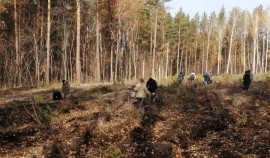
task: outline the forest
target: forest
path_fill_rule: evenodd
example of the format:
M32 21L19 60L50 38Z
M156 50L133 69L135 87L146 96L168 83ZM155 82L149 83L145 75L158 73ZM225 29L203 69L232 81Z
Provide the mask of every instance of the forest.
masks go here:
M0 5L0 77L1 87L31 86L36 87L53 83L66 79L73 83L114 82L136 79L140 77L154 77L158 79L176 75L179 71L183 71L187 74L193 71L200 75L207 71L212 71L215 75L226 74L240 74L249 69L255 74L267 72L269 68L268 64L270 23L270 9L262 6L255 6L252 12L238 8L227 10L223 6L218 13L196 15L191 17L180 8L175 16L171 16L164 4L170 0L52 0L1 0Z
M269 67L270 9L265 6L254 6L254 10L243 10L237 7L230 10L222 6L218 12L197 14L192 17L181 9L173 16L165 4L171 0L0 0L0 158L19 158L24 157L35 158L191 158L213 157L232 158L265 158L270 156L270 78ZM151 95L154 101L150 102L147 98L135 98L129 93L134 92L135 81L142 78L146 81L150 76L157 81L156 90ZM203 74L212 71L210 84L203 82ZM190 72L195 72L197 76L192 82L187 78ZM247 88L243 88L243 73L252 71L244 75L245 80L249 81ZM177 78L180 71L186 74L182 81ZM144 105L136 106L139 101L135 99L141 99ZM63 79L62 90L60 84Z

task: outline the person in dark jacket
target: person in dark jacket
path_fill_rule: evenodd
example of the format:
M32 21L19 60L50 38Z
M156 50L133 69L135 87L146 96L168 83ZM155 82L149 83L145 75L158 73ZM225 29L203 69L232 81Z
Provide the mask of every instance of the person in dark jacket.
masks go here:
M149 78L146 84L146 86L148 90L150 93L149 99L149 103L152 104L154 100L156 91L157 91L157 83L153 78Z
M61 92L58 90L54 90L53 95L53 100L61 100L62 98Z
M203 75L204 81L203 82L206 86L209 82L210 78L210 76L208 72L204 72L206 73Z
M185 73L181 71L178 76L178 79L181 81L185 80L184 79Z
M70 85L68 81L66 80L62 80L62 90L64 95L63 99L64 97L66 99L68 96L70 92Z
M250 70L246 70L248 71L245 71L245 73L243 77L243 81L244 89L247 90L248 90L251 83L251 79Z

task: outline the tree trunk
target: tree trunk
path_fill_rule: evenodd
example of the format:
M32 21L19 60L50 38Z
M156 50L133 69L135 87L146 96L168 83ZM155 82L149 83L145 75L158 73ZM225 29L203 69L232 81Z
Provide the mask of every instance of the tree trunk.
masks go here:
M197 68L197 56L198 44L198 40L196 35L195 51L194 58L194 67L193 71L196 72Z
M167 44L166 58L166 64L165 77L166 79L168 76L168 70L169 66L168 68L169 62L169 41Z
M158 13L158 9L156 6L155 14L155 18L154 33L154 43L153 50L152 65L152 77L155 77L155 63L156 49L157 35L157 27L158 23L157 25Z
M180 66L180 71L184 71L181 69L183 69L183 65L182 67L183 63L182 65L183 61L182 63L184 51L184 43L183 46L181 50L180 63L179 62ZM185 71L185 73L186 73L186 72Z
M63 57L63 67L64 71L63 78L66 79L68 78L67 73L67 62L68 64L67 55L67 47L69 36L69 35L66 29L66 22L65 20L64 27L64 32L63 47L63 54L64 52Z
M264 68L265 64L264 66L265 62L264 63L265 59L265 42L266 38L264 33L262 39L263 37L263 46L261 47L263 47L261 55L262 56L261 59L261 64L260 73L263 73L264 72Z
M50 32L51 26L51 0L48 0L48 9L47 13L48 11L47 15L48 13L47 20L47 39L46 43L47 53L47 58L46 56L47 61L46 64L47 62L46 71L46 83L49 84L50 78L49 74L50 76L50 38L51 30Z
M77 8L76 17L77 15L77 26L76 31L77 29L76 34L76 82L80 84L81 82L81 70L80 55L80 24L81 26L80 20L81 22L80 13L81 8L80 5L80 0L76 0Z
M252 68L252 72L255 73L256 71L256 54L257 56L256 51L257 36L257 30L258 24L257 26L258 21L258 17L256 15L255 17L253 26L254 28L253 32L254 30L254 34L253 37L254 35L253 40L253 57Z
M177 60L176 58L177 62L177 65L176 63L177 67L177 72L175 73L179 73L179 64L180 50L180 38L181 40L180 36L181 34L180 25L178 28L178 37L177 50Z
M246 69L246 34L244 34L243 45L243 70L245 73Z
M19 67L20 63L19 46L19 37L18 26L19 28L18 23L18 21L17 0L14 0L14 20L15 28L14 26L15 31L14 29L15 33L15 57L16 55L15 59L16 67L15 78L18 78L14 81L17 82L16 85L21 85L20 81L20 77L19 73L20 69Z
M38 86L39 83L39 59L38 46L36 34L34 32L34 39L35 53L35 74L37 86L38 88L39 84Z
M96 59L95 57L96 61L95 70L96 71L95 75L96 73L95 78L97 79L94 79L98 82L100 82L100 51L99 53L100 48L99 50L100 44L100 28L99 15L98 11L99 5L98 0L96 2L96 10L97 8L96 13Z
M217 75L221 74L220 73L220 60L221 56L220 58L221 54L221 42L219 38L218 45L218 62L217 67L218 65L217 70Z
M113 68L113 44L111 44L110 57L110 82L113 82L114 75Z
M230 38L229 49L227 62L226 73L229 73L229 70L231 62L231 55L233 40L234 32L232 29L230 36Z
M208 69L209 55L210 43L211 29L212 29L211 26L211 22L210 21L208 25L207 40L207 46L206 57L206 61L205 62L206 66L205 70L207 73Z
M269 12L267 18L268 16L267 28L266 41L266 45L265 60L265 67L264 72L266 73L268 69L268 59L269 45L269 39L270 25L270 19Z

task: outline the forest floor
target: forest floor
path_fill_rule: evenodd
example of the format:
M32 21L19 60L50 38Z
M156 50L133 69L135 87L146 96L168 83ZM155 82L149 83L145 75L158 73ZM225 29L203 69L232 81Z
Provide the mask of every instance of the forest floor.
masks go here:
M52 90L32 90L22 89L0 90L0 158L31 157L60 157L125 158L129 157L140 158L148 158L215 157L232 158L236 157L261 158L270 157L270 81L254 81L248 91L243 91L239 83L213 83L206 86L201 83L177 83L167 86L160 86L157 93L158 101L155 105L150 105L143 108L136 108L133 104L134 99L130 97L130 86L113 84L114 85L103 85L92 87L72 87L71 95L68 100L52 101Z

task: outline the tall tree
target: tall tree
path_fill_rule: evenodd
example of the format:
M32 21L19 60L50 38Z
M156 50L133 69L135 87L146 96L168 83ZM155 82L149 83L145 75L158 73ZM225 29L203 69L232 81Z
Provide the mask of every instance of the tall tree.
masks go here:
M17 0L14 0L14 18L15 28L14 26L15 32L15 52L16 60L15 58L16 66L16 75L17 81L16 81L20 87L21 83L21 75L20 62L21 64L20 57L19 42L19 36L18 15L17 4Z
M253 29L252 27L253 31L252 29L253 43L253 51L252 66L252 71L253 73L257 73L257 69L256 65L257 67L256 61L257 53L257 49L258 33L259 29L258 31L259 19L258 14L255 12L253 16L252 25Z
M221 60L221 56L223 44L224 34L225 36L226 24L225 13L225 9L223 6L220 12L219 11L218 17L215 22L215 28L217 32L217 36L218 46L218 50L217 67L217 72L218 76L220 74Z
M206 57L206 62L205 60L206 66L205 71L208 72L209 57L210 43L211 36L213 27L213 21L215 17L215 15L216 14L212 13L209 20L208 20L206 24L207 36L207 42Z
M77 8L76 17L77 15L77 27L76 31L77 29L76 36L76 81L77 83L81 83L81 69L80 54L80 38L81 18L80 14L81 10L80 3L81 5L80 0L76 0Z
M243 30L243 70L245 73L246 69L246 41L248 33L248 12L244 11L243 14L243 19L244 17L243 22L244 27Z
M266 22L267 20L266 25L267 29L266 30L266 45L265 60L265 67L264 72L266 73L268 69L268 60L269 46L270 36L269 38L270 34L270 7L269 5L268 11L266 13Z
M46 69L46 83L49 84L50 80L50 42L51 26L51 0L48 0L48 6L47 15L48 13L47 18L47 39L46 43L47 53L46 62L47 60L46 64L47 62Z
M231 13L231 18L229 22L229 47L228 56L226 69L226 73L229 73L229 69L231 65L231 61L232 51L233 43L236 33L237 27L239 23L239 8L234 8Z

